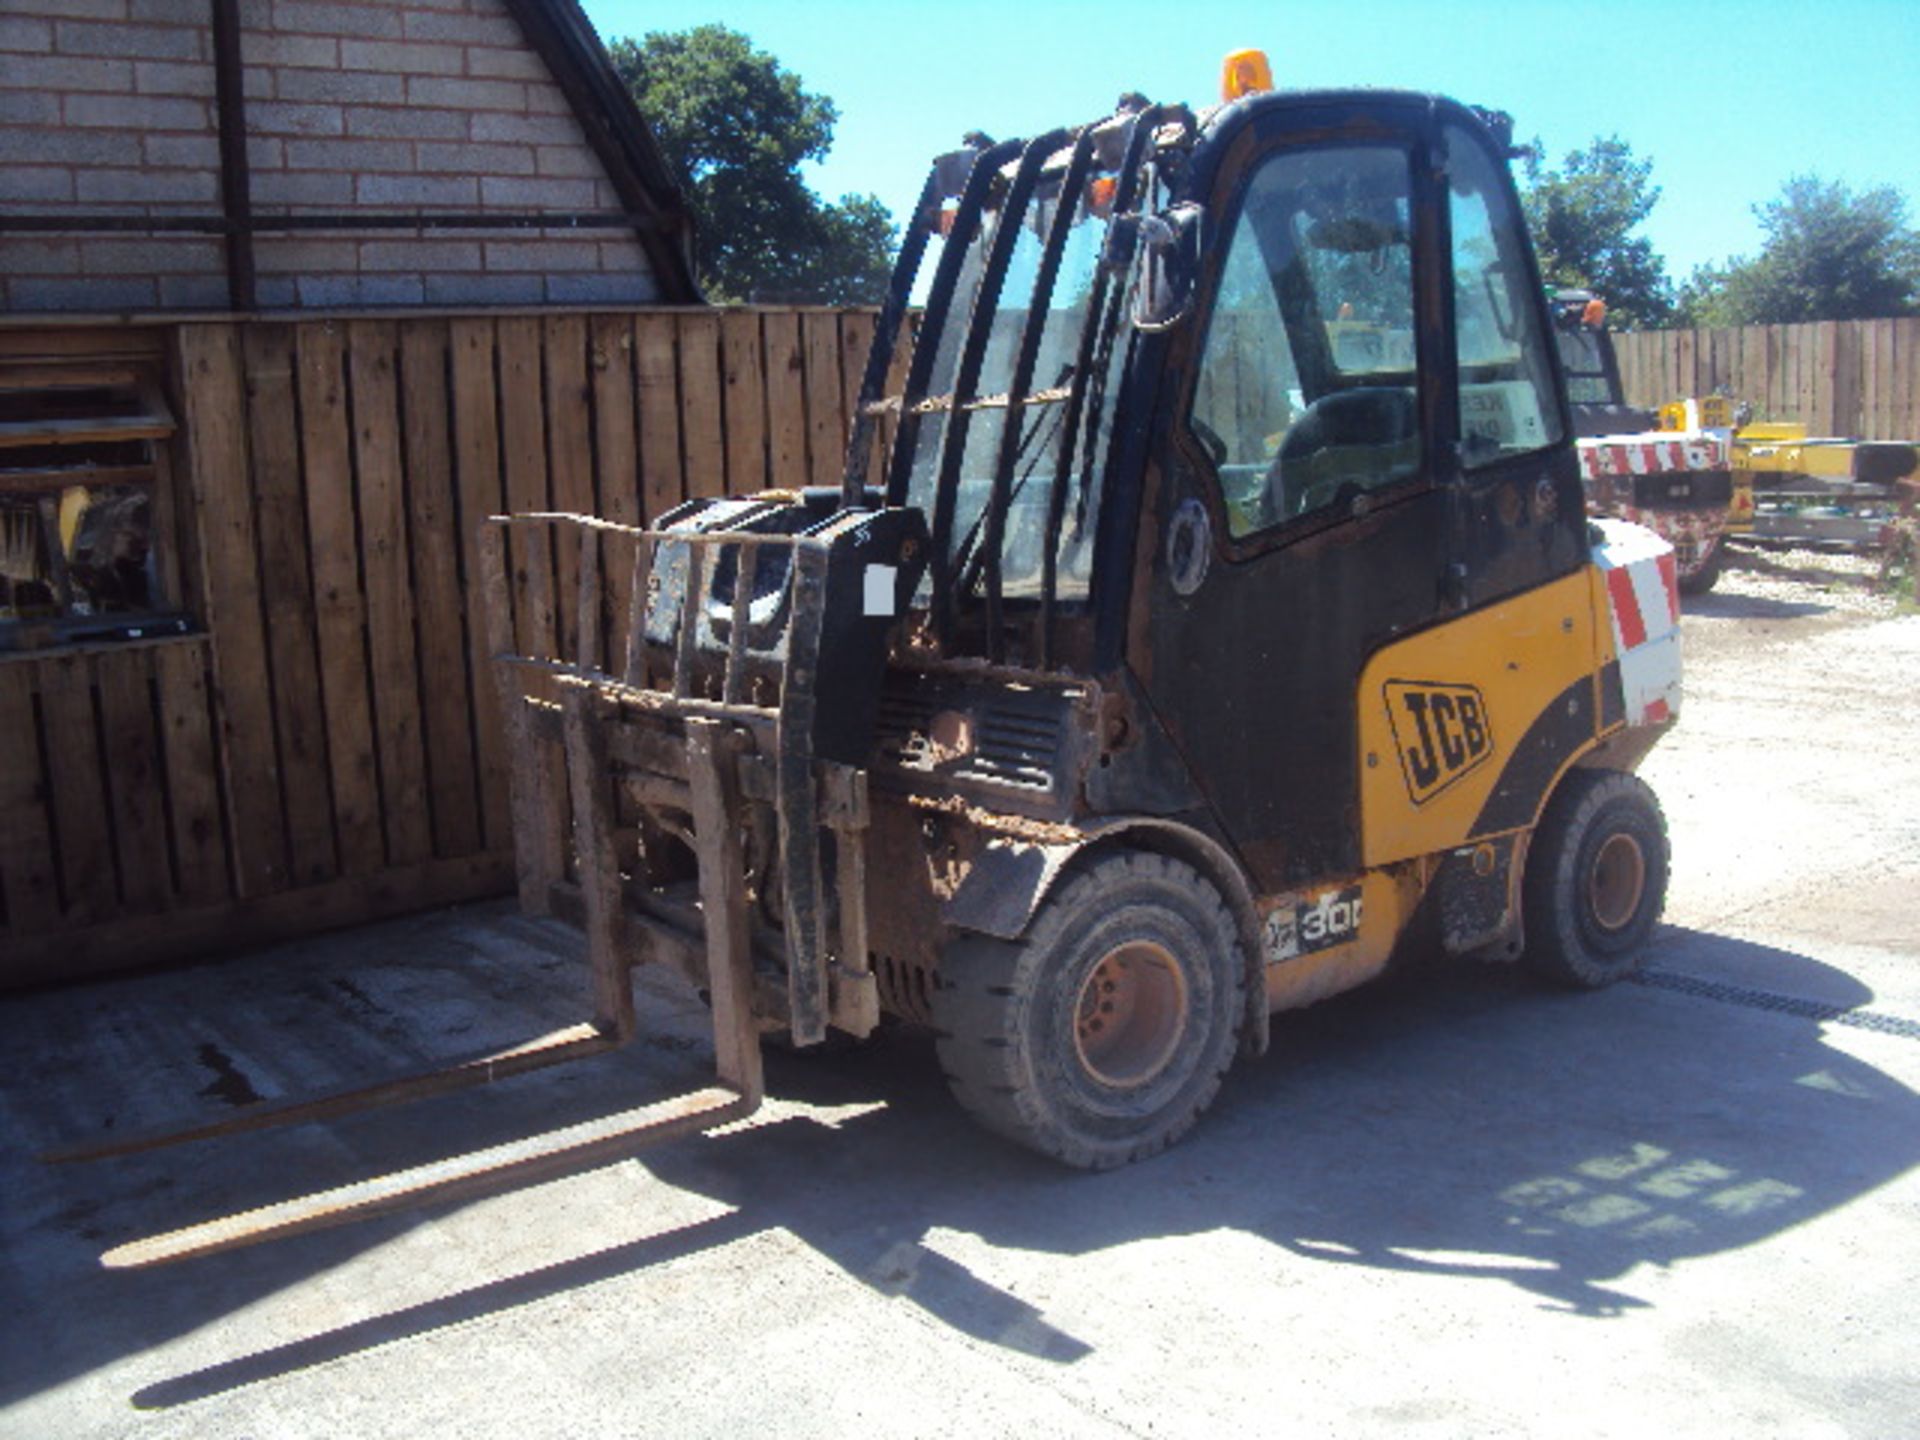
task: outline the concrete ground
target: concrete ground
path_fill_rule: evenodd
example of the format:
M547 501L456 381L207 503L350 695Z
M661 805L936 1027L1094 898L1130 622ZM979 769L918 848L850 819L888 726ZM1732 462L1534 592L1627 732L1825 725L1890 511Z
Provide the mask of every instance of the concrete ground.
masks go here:
M1645 767L1669 809L1677 859L1666 925L1649 975L1600 995L1546 994L1513 970L1438 965L1278 1021L1273 1054L1236 1070L1200 1131L1164 1158L1101 1177L1064 1173L977 1132L946 1097L926 1039L902 1032L852 1056L773 1059L773 1102L747 1123L560 1182L146 1272L102 1271L98 1251L135 1235L688 1088L703 1071L704 1013L666 978L641 977L650 1042L613 1056L419 1107L81 1167L37 1166L39 1148L78 1135L220 1113L237 1101L355 1079L529 1034L576 1017L577 943L568 932L486 905L295 944L253 959L0 1002L0 1436L214 1437L911 1435L1892 1436L1914 1434L1920 1379L1911 1315L1920 1266L1920 759L1910 706L1920 689L1920 618L1887 618L1827 574L1751 556L1685 616L1689 693L1682 724Z

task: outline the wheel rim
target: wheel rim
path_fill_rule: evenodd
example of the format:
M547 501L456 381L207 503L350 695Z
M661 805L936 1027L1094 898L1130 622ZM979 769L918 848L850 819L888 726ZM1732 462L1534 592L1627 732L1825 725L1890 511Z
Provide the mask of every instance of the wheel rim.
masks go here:
M1186 1025L1189 1002L1185 977L1171 953L1159 945L1142 941L1115 947L1095 965L1083 983L1076 1005L1075 1047L1083 1069L1097 1081L1117 1089L1145 1085L1168 1068Z
M1626 927L1637 913L1645 890L1647 865L1644 853L1636 838L1624 833L1618 833L1609 837L1596 852L1590 876L1589 895L1591 912L1595 921L1605 931L1616 932Z

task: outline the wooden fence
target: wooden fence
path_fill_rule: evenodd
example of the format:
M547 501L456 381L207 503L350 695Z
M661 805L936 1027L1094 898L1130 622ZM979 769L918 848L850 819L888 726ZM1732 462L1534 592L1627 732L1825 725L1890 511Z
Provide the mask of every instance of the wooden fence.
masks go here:
M684 311L190 323L161 327L177 418L178 564L186 607L204 626L191 636L0 657L0 987L73 977L509 890L513 874L504 753L477 595L476 519L502 509L579 511L640 523L688 497L839 481L850 413L875 319L866 311ZM0 354L32 348L17 330Z
M1812 434L1870 439L1920 439L1920 318L1626 333L1615 336L1627 400L1644 406L1720 390L1753 406L1755 419L1803 422Z

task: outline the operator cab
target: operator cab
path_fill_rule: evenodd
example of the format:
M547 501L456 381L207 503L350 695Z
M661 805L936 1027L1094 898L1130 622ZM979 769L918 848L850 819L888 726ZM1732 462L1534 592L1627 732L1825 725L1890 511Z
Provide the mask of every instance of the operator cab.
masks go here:
M1545 299L1507 167L1510 121L1427 95L1352 91L1247 93L1203 114L1127 100L1109 120L1024 141L980 144L936 163L905 241L881 335L895 334L909 293L927 297L910 365L896 368L884 339L870 358L861 423L893 426L885 499L928 516L931 554L905 647L923 666L961 658L1097 680L1137 719L1086 786L1089 808L1174 813L1232 845L1263 886L1310 882L1360 866L1356 684L1369 656L1392 639L1577 571L1589 555L1582 499ZM855 437L847 493L866 485L863 437Z

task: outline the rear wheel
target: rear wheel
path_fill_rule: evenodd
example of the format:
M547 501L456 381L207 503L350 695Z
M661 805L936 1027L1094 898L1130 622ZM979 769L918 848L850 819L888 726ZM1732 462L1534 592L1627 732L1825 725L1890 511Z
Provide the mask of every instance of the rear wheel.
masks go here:
M1705 557L1688 573L1679 577L1677 582L1680 593L1688 595L1702 595L1711 591L1721 574L1725 558L1725 540L1717 536L1709 542L1711 548Z
M1095 860L1046 899L1024 939L1010 942L971 935L946 952L933 1006L941 1062L957 1100L981 1123L1005 1137L1070 1165L1102 1170L1156 1153L1188 1131L1215 1095L1233 1055L1245 989L1245 967L1237 928L1217 890L1191 867L1165 856L1122 851Z
M1663 814L1651 789L1637 777L1623 772L1575 771L1554 796L1530 845L1524 896L1527 962L1546 978L1563 985L1598 989L1638 970L1663 906L1669 870L1669 846Z

